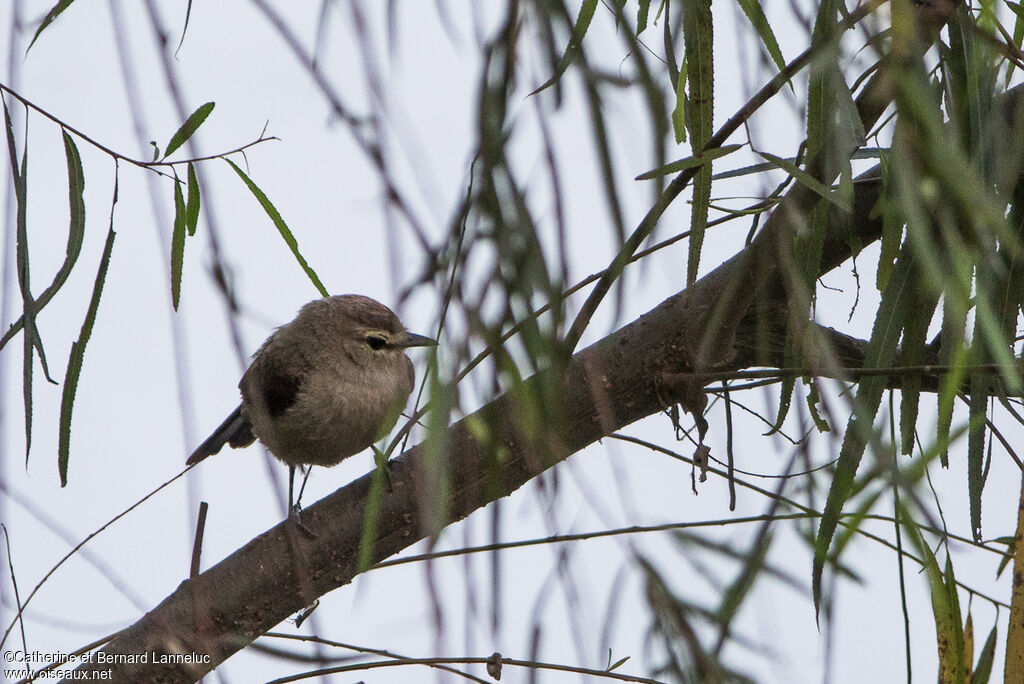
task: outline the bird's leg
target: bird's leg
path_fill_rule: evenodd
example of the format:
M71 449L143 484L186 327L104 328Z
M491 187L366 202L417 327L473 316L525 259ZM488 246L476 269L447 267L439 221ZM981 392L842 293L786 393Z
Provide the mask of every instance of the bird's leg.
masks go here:
M389 493L393 493L393 489L390 477L390 462L385 454L375 446L371 444L371 448L373 451L376 468L383 474L387 488Z
M300 501L305 485L309 475L309 470L307 470L297 499L293 497L294 489L294 477L296 466L290 464L289 469L289 512L288 516L302 532L312 539L317 539L316 535L301 521L301 509Z
M289 517L291 518L298 519L301 508L295 500L294 497L294 483L295 465L289 465L289 494L288 503Z
M312 466L305 466L305 474L301 485L299 490L298 497L295 503L295 506L301 509L300 502L303 494L311 472Z

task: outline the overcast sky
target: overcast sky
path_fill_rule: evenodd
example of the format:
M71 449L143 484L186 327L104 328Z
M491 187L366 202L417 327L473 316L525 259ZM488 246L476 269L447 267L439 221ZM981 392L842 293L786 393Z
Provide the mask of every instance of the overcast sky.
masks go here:
M0 352L0 506L22 599L69 548L182 469L186 455L238 403L237 382L249 353L317 293L262 210L226 163L202 163L204 211L197 236L187 242L180 309L170 307L169 238L173 212L170 180L121 163L114 252L75 402L68 487L60 488L56 464L60 385L46 385L36 364L31 452L26 468L20 336ZM212 100L217 107L181 157L223 153L268 134L277 138L246 150L247 171L278 207L310 264L332 293L360 292L394 306L411 331L434 334L440 307L437 293L421 288L408 303L397 299L424 266L416 235L384 205L378 174L255 2L193 3L186 39L177 53L186 3L157 3L171 40L161 63L144 2L76 2L24 53L35 22L17 34L3 82L60 120L125 156L148 159L195 107ZM528 659L532 626L542 628L540 660L594 667L630 655L622 671L644 676L658 657L644 642L648 623L641 576L628 559L635 549L651 558L689 597L713 607L736 567L717 556L679 546L665 534L503 551L498 626L492 627L491 562L483 557L451 559L370 572L324 598L313 624L328 638L414 657L501 654ZM391 41L377 3L363 7L385 88L383 101L372 101L348 2L334 3L319 60L327 81L355 112L386 111L388 161L433 244L439 244L467 184L475 131L480 44L494 29L493 9L462 2L399 2ZM61 568L33 599L25 622L30 649L67 652L136 621L187 577L198 501L210 502L203 556L206 568L281 520L286 468L254 447L211 458L90 542L86 548L104 567L80 554ZM729 513L726 483L713 477L691 494L689 467L655 453L607 440L573 456L552 474L500 502L501 538L512 540L633 525L717 519L764 513L769 500L741 490L736 513ZM809 601L810 560L805 543L785 527L770 559L804 583L800 592L763 578L739 617L738 630L753 648L729 647L725 660L762 682L822 681L826 646ZM895 553L875 543L858 539L846 556L863 583L839 582L830 682L892 681L904 672L904 645ZM568 81L564 108L549 117L566 195L572 282L606 267L615 246L605 203L595 198L602 184L578 84ZM39 319L50 370L59 382L86 311L109 220L114 165L106 154L79 138L86 183L86 241L72 279ZM29 115L29 232L34 293L44 288L63 259L68 217L64 154L58 127L35 112ZM633 93L616 100L608 113L627 226L636 225L651 201L650 187L628 180L652 167L642 100ZM621 315L608 303L583 342L590 343L685 287L686 242L682 242L628 272ZM550 76L543 61L527 59L520 67L521 95L514 103L517 166L539 213L554 211L531 90ZM718 76L736 80L718 91L717 122L732 114L764 77L750 48L734 44L734 4L716 3ZM849 272L824 279L837 289L818 310L823 322L867 337L873 315L873 250L860 259L861 302L848 322L856 296ZM924 579L912 565L906 572L915 677L934 680L936 659L931 610ZM769 473L781 471L793 447L753 418L739 417L737 452L746 470ZM796 152L800 122L793 96L782 95L759 115L750 131L761 148L786 157ZM989 476L984 521L987 538L1012 533L1020 473L998 457ZM7 156L0 169L4 192L2 331L20 314ZM968 534L964 468L958 460L933 478L951 531ZM246 651L222 665L224 681L257 681L300 671L305 666ZM611 15L599 7L590 36L592 58L613 74L629 65ZM313 475L304 499L311 503L372 468L372 457L364 454ZM211 274L213 230L238 297L241 357L233 345L229 313ZM494 506L444 530L440 549L491 541ZM997 559L958 552L956 570L982 590L1008 601L1008 582L991 582ZM316 44L320 3L276 3L306 52ZM738 250L749 223L715 232L702 257L706 270ZM406 667L353 674L337 681L418 682L435 674ZM807 45L807 34L778 8L783 53L790 59ZM658 415L626 430L672 446L669 420ZM707 534L740 550L748 549L755 526L731 525ZM662 238L685 228L690 209L680 200L663 222ZM979 649L994 619L990 603L973 604ZM730 194L756 196L771 190L759 176L727 186ZM50 7L47 1L20 3L22 20L37 22ZM4 571L0 627L13 619L11 585ZM0 35L12 36L9 1L0 10ZM778 400L774 389L749 398L760 409ZM467 384L467 410L488 389ZM22 147L23 110L9 98ZM127 60L137 94L128 97L122 60ZM709 436L713 453L724 453L724 431ZM178 112L164 69L168 69L185 110ZM547 673L539 681L578 681L578 677ZM526 681L526 671L506 671L503 681ZM440 600L440 613L432 609L430 582ZM276 631L307 634L286 622ZM749 479L771 491L778 481ZM890 524L872 528L890 539ZM814 457L827 461L829 442ZM424 356L415 352L420 380Z

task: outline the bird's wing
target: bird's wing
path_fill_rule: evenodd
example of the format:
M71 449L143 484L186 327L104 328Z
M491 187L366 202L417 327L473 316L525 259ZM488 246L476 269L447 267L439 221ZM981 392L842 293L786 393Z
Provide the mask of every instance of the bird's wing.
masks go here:
M260 389L268 412L271 417L279 417L295 403L303 382L306 373L297 371L293 364L269 364L263 375Z
M253 361L240 383L243 396L250 402L257 402L263 405L270 417L277 418L294 405L310 369L310 364L301 345L281 336L288 334L286 329L279 329L254 356Z

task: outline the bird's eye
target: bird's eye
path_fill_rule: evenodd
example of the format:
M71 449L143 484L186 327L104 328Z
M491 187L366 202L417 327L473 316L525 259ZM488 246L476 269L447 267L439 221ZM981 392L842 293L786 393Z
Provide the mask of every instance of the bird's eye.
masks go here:
M368 345L374 350L379 350L383 348L387 345L387 341L384 337L377 335L369 335L365 338Z

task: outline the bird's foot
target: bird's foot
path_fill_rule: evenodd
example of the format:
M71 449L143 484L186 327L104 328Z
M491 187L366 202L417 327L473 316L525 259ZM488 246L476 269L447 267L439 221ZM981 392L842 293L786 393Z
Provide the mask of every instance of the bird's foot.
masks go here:
M290 507L288 516L289 520L293 522L301 532L311 539L317 539L317 535L310 530L302 521L301 516L302 508L300 504L296 503Z

